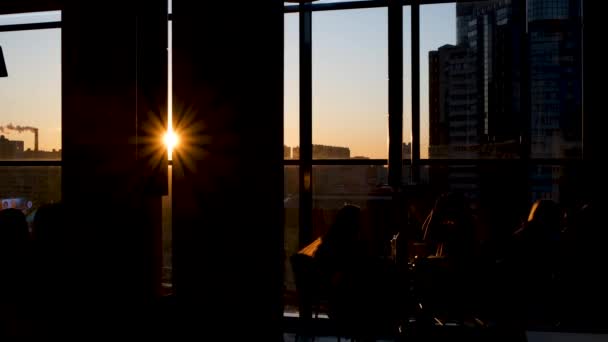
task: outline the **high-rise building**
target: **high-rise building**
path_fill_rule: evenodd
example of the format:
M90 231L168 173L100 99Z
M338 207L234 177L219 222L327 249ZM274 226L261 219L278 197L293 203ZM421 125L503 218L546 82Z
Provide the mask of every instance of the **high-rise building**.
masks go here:
M522 79L524 75L523 63L525 55L523 44L525 40L525 1L509 0L496 0L487 2L470 4L457 4L457 33L459 45L467 49L469 64L475 70L470 70L467 76L474 79L475 86L469 94L477 94L474 105L468 109L470 114L479 116L479 136L481 144L495 146L491 148L480 148L485 157L500 157L500 148L506 144L519 142L523 131L522 110L524 106L522 102Z
M581 0L493 0L479 3L456 4L457 46L447 45L429 53L429 106L430 136L429 157L434 158L511 158L519 156L527 146L521 142L530 142L529 149L531 158L564 158L580 156L581 147L582 91ZM546 198L559 199L558 179L561 169L553 167L534 168L529 175L533 199ZM452 188L461 185L466 189L474 180L475 174L464 177L465 172L450 170L449 177Z
M567 158L580 157L582 152L582 33L581 0L528 0L528 22L530 65L530 138L532 158ZM559 180L564 171L563 167L547 165L534 168L531 172L531 179L533 199L547 198L560 199Z
M433 158L446 158L471 159L479 158L481 135L481 119L477 80L475 55L465 46L444 45L436 51L432 51L429 55L430 63L430 94L429 98L430 120L430 133L429 156ZM452 190L461 190L473 197L477 196L479 177L475 168L470 166L451 166L441 172L432 172L436 184L444 183ZM451 181L445 183L447 179Z

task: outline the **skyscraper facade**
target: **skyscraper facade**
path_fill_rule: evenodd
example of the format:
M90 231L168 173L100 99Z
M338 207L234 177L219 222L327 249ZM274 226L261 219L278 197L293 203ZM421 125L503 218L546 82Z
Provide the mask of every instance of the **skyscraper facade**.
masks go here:
M582 24L581 0L528 0L528 26L530 73L530 152L532 158L579 158L582 154ZM560 180L567 171L564 167L552 165L536 166L531 172L532 199L552 198L557 200L560 196Z
M493 0L476 3L457 3L456 8L457 46L445 45L429 53L429 104L430 138L429 157L434 158L516 158L527 154L534 158L566 158L580 156L581 146L582 91L581 0ZM562 169L558 167L537 167L529 172L532 199L543 198L559 199L559 179ZM461 186L472 189L476 176L470 172L468 177L450 170L449 181L451 189Z

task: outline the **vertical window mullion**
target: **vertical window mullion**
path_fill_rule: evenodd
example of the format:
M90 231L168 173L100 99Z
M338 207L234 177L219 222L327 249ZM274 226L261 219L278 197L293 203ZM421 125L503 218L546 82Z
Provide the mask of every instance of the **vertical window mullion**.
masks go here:
M300 121L300 144L299 167L299 243L302 248L312 241L312 127L312 9L310 4L301 4L299 13L300 37Z
M411 9L411 83L412 128L411 127L412 134L411 169L411 180L413 184L417 184L419 180L420 142L420 11L419 0L412 0Z
M403 127L403 11L402 2L398 0L389 0L388 13L388 83L389 95L388 99L389 117L389 152L388 161L389 185L394 189L398 189L401 184L403 162L402 157Z

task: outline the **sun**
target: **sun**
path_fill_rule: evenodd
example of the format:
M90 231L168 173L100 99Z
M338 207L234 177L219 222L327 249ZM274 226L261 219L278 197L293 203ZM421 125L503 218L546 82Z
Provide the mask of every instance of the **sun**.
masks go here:
M172 154L175 148L178 146L179 142L179 137L174 130L169 130L164 134L163 139L164 144L167 149L169 155L169 159L173 158L172 157Z

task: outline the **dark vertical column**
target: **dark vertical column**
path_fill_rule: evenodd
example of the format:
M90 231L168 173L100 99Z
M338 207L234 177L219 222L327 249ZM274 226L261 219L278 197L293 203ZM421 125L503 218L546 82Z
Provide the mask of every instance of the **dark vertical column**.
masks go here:
M180 1L173 3L173 108L175 129L181 135L181 142L173 157L174 286L179 308L179 333L185 333L189 339L226 335L232 340L257 338L266 341L278 340L281 336L279 326L282 317L283 177L283 1L274 0L253 2L209 1Z
M603 163L600 162L602 153L606 145L605 131L606 127L602 118L602 109L605 105L605 89L596 85L602 83L606 79L604 58L593 51L598 42L604 38L603 32L605 24L604 12L600 3L591 1L582 1L582 86L583 109L582 124L583 133L582 137L585 172L585 188L587 192L587 197L592 199L601 205L606 203L605 194L600 191L598 185L605 177Z
M312 241L313 222L312 217L313 203L312 184L313 180L312 169L312 59L312 13L310 4L301 4L299 16L300 30L300 104L300 131L299 192L299 243L302 248Z
M136 87L136 117L137 133L136 137L137 153L136 157L144 198L141 209L147 208L148 215L141 216L142 224L149 229L141 238L147 238L146 245L152 248L153 258L153 263L146 263L153 268L147 272L151 277L150 282L156 285L155 292L160 294L162 255L162 201L159 197L168 193L168 169L167 152L162 142L162 135L167 126L168 104L167 92L168 88L168 76L166 71L168 67L168 39L167 0L141 0L136 12L136 38L137 42L136 71L137 82Z
M403 151L403 48L403 6L401 1L395 0L390 0L388 8L388 48L389 82L388 86L389 90L389 153L388 157L389 165L389 185L396 190L402 185Z
M581 47L582 49L582 87L583 109L582 120L583 134L582 138L583 148L583 159L587 162L594 163L597 156L598 146L605 144L600 138L601 134L599 132L604 126L600 124L597 113L602 104L600 100L602 91L594 86L595 82L600 79L597 71L601 70L597 55L591 53L591 47L595 45L601 35L596 29L601 28L597 17L601 16L598 6L589 1L581 1L582 11Z
M145 133L140 129L145 122L139 112L149 109L158 122L165 113L166 83L166 51L161 48L162 37L154 37L162 32L166 24L161 22L163 1L145 1L146 11L136 3L120 1L87 2L67 0L62 15L62 93L63 198L68 220L66 228L69 232L69 265L61 265L72 273L65 280L65 302L74 305L63 310L73 316L63 322L70 322L64 331L74 333L80 330L111 334L119 330L138 330L150 317L146 315L155 295L155 256L154 241L160 222L154 219L160 216L160 194L150 187L159 168L143 150L160 149L154 132Z
M411 68L412 90L411 94L412 116L412 140L411 167L412 183L417 184L419 180L420 141L420 8L418 0L412 0L411 11Z

